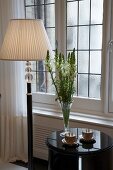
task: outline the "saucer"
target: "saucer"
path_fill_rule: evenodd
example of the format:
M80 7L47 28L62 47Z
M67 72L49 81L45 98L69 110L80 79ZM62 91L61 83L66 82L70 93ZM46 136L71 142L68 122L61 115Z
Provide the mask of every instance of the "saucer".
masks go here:
M78 145L77 141L73 143L71 143L71 144L66 142L65 138L63 138L62 141L62 143L69 146L73 146Z
M79 138L80 138L80 142L83 143L95 143L96 142L93 136L90 140L88 140L84 139L82 135L80 135Z

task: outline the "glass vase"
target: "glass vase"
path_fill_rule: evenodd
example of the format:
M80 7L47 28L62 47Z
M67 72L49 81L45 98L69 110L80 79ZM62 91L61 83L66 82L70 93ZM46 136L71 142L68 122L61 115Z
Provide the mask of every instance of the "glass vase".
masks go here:
M60 136L64 137L67 132L69 132L69 121L70 111L72 103L65 102L61 102L60 105L60 106L62 110L63 118L64 128L64 132L61 133Z

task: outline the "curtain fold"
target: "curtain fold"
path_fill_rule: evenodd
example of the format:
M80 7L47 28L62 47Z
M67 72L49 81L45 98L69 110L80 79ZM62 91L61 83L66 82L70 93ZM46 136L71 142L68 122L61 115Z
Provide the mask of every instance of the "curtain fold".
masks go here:
M0 92L1 96L0 101L0 161L8 162L11 161L20 160L27 161L27 126L26 107L26 88L25 75L24 67L25 69L25 64L24 62L10 61L0 61ZM22 0L0 0L0 46L1 46L7 27L9 20L9 19L20 18L24 18L24 1Z

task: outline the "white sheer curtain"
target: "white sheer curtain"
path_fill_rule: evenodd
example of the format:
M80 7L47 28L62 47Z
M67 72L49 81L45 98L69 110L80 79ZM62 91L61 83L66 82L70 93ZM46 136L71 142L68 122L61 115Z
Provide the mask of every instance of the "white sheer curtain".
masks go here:
M27 155L27 129L26 108L26 85L24 77L25 72L24 71L25 66L23 62L0 61L0 92L1 96L0 101L0 161L4 162L13 161L19 159L26 161ZM24 18L24 0L0 0L0 46L1 46L3 39L9 20L9 19L16 18Z

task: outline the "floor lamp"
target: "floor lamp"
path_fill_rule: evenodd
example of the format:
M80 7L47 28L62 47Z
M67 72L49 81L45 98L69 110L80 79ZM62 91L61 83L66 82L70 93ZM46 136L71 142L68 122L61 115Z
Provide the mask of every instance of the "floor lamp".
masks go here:
M21 61L27 61L26 64L26 69L25 69L27 73L26 73L25 77L27 81L27 117L28 137L28 170L33 170L33 160L32 162L33 156L33 138L32 119L32 101L31 86L31 82L33 77L31 73L31 66L30 68L31 63L28 61L33 61L37 60L40 61L45 59L47 51L48 49L51 53L52 52L50 43L46 32L43 24L42 20L28 19L13 19L15 20L10 20L1 49L0 54L0 60L4 60Z

